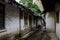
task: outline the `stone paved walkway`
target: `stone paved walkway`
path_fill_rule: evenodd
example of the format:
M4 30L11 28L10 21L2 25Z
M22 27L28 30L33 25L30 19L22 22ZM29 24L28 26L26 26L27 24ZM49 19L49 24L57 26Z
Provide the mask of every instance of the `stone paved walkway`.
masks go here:
M42 32L38 31L30 37L25 40L58 40L58 39L55 34L56 33L45 33L44 36L43 34L41 38L41 33Z

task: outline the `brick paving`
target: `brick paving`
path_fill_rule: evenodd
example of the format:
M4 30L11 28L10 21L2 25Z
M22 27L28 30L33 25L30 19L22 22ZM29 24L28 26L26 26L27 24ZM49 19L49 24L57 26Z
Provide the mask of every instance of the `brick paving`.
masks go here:
M41 35L41 31L37 31L37 32L25 40L58 40L58 39L55 33L47 33L47 32L43 34L45 35ZM41 38L41 36L42 36L42 37Z
M40 40L41 39L41 35L40 31L37 31L37 32L25 40Z

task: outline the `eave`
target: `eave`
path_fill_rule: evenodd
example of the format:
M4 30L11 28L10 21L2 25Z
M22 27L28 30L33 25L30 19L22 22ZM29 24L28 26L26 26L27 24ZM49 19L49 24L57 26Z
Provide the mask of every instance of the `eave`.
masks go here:
M50 12L50 11L54 11L55 9L55 5L57 1L58 0L41 0L44 10L43 13Z

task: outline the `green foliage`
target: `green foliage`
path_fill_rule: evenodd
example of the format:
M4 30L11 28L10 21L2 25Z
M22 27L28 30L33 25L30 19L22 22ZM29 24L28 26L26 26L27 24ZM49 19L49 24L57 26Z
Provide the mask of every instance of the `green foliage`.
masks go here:
M27 7L32 10L35 14L36 15L38 16L40 12L41 15L41 12L36 4L33 4L33 0L20 0L20 4L21 4Z

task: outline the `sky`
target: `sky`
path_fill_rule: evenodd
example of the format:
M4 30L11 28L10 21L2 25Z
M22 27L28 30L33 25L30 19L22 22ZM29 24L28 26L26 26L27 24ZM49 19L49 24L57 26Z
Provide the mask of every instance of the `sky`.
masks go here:
M19 0L15 0L18 2L19 2Z

